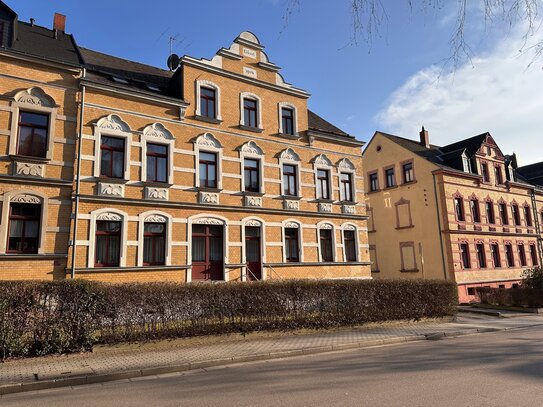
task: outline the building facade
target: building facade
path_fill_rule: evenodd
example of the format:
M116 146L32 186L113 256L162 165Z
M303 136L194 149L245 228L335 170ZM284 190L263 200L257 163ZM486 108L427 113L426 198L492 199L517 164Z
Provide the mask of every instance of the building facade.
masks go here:
M173 61L172 72L78 47L72 37L65 34L63 24L53 30L18 22L15 15L13 24L19 28L42 30L55 41L66 36L72 42L74 65L42 66L33 59L18 67L14 48L6 45L0 52L4 69L0 78L3 108L0 112L6 167L1 183L4 192L0 244L2 263L2 278L83 278L107 281L240 281L281 278L371 278L361 151L363 144L307 109L308 93L283 81L279 67L270 61L256 35L243 31L228 48L221 48L211 60L184 57ZM31 96L41 100L20 105ZM27 133L33 135L24 144L22 140Z
M363 154L367 181L367 206L372 274L375 278L432 278L452 280L458 284L460 302L468 302L477 300L475 288L480 286L511 287L519 283L523 270L541 264L541 236L540 232L541 208L536 202L535 187L516 173L516 157L504 155L490 134L486 133L443 147L430 144L428 131L423 129L417 141L380 132L376 132Z

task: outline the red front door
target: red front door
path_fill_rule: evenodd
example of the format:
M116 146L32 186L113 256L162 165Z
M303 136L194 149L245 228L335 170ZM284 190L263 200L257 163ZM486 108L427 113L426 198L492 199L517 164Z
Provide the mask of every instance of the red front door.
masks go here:
M223 239L223 226L213 225L192 225L192 281L203 280L223 280L224 270Z
M245 230L245 246L246 250L247 272L247 280L251 281L262 279L262 267L261 244L261 231L260 227L251 227L247 226Z

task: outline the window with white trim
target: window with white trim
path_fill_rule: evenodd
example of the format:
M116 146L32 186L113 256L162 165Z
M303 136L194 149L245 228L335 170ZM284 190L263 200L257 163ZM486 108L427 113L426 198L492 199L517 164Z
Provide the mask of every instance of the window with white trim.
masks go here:
M208 80L196 80L196 105L195 114L197 118L221 121L222 120L221 111L221 94L219 86Z
M250 130L263 130L262 117L262 112L261 99L256 94L247 92L240 93L240 126Z
M95 124L95 156L100 159L94 163L94 177L104 177L130 180L130 153L132 142L132 137L129 126L118 116L113 114L102 118Z
M264 154L261 148L253 141L249 141L238 148L242 165L242 191L257 193L264 193L264 173L263 175L264 167Z
M196 170L196 186L202 188L222 189L222 184L221 170L222 166L222 146L218 140L210 133L205 133L197 138L194 142L195 146Z
M295 137L297 136L298 129L297 122L297 111L296 107L292 104L285 102L280 102L278 105L278 120L279 126L278 132L283 135Z

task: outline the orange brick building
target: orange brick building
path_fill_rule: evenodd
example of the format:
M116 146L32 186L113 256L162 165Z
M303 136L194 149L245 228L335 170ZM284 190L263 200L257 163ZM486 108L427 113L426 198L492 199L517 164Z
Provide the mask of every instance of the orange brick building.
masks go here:
M0 112L0 136L4 142L3 207L0 229L1 278L83 278L110 281L150 281L245 280L279 278L371 278L361 153L363 144L307 109L308 93L285 82L278 67L269 60L255 34L243 31L228 48L221 48L211 60L183 57L171 72L77 47L72 37L64 33L62 15L55 18L56 29L50 30L17 21L16 15L0 2L0 20L12 24L10 41L0 51L2 108ZM14 44L25 47L23 39L35 31L49 40L38 48L47 55L36 55L35 44L22 51L26 59L22 61ZM63 53L50 51L62 42ZM60 55L62 60L54 62L46 60Z
M504 155L491 135L486 133L445 146L431 145L428 132L423 128L418 141L376 131L363 154L367 183L367 212L369 216L370 252L373 278L432 278L452 280L457 283L461 302L477 301L475 288L481 286L510 287L519 283L523 270L542 263L541 229L543 193L517 169L516 157Z

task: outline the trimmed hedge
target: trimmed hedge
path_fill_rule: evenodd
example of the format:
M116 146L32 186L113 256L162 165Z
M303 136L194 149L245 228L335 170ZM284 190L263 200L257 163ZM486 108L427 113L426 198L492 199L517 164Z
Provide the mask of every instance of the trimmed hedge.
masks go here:
M89 350L96 343L109 343L263 330L282 330L306 328L328 328L394 320L417 320L423 318L453 316L458 302L456 285L450 282L422 280L378 280L374 281L340 280L309 281L305 280L217 284L174 284L170 283L132 284L108 284L77 280L53 282L0 282L0 358L5 359L10 357L31 356Z
M501 306L528 307L533 308L543 308L543 289L535 288L528 288L524 286L520 288L510 288L510 289L483 287L476 289L482 304Z

